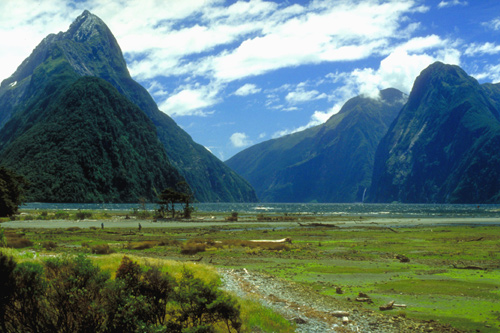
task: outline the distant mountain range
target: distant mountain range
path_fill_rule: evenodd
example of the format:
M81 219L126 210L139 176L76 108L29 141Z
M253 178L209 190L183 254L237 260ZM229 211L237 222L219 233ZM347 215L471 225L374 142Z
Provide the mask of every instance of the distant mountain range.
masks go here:
M28 194L28 200L70 202L136 202L141 196L154 201L157 192L185 180L191 187L197 200L207 202L252 202L257 200L254 190L247 182L214 156L204 147L196 143L169 117L159 110L153 99L145 89L130 77L121 50L110 30L97 16L86 11L71 24L69 31L48 35L22 63L13 75L0 84L0 163L26 176L32 185Z
M248 180L254 187L260 199L269 202L361 202L370 186L375 153L380 140L406 101L406 95L395 89L387 89L380 92L380 98L375 99L358 96L349 100L342 108L339 113L334 115L324 124L299 132L255 145L237 154L225 163Z
M333 116L323 125L284 137L264 142L244 150L227 161L228 165L245 177L254 187L261 200L271 202L353 202L456 203L500 203L500 84L480 84L457 66L446 65L438 62L425 69L416 80L407 101L403 102L403 94L393 89L382 91L380 100L358 97L348 101L339 113Z

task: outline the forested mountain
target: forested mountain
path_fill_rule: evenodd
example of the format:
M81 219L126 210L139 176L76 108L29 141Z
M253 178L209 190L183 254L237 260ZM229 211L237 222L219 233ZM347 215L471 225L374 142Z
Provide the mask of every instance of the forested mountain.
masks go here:
M491 84L481 85L457 66L435 63L424 70L416 80L408 101L386 135L382 140L377 150L371 189L369 193L369 200L373 202L442 203L500 203L500 86Z
M135 202L138 198L143 197L151 201L156 200L156 193L169 186L173 186L184 180L175 168L170 165L165 151L156 134L154 125L139 108L122 95L106 81L93 77L82 77L71 83L56 96L39 99L30 109L39 119L25 130L9 145L2 151L2 164L25 176L30 182L28 196L32 201L65 202ZM13 121L7 123L7 129L14 123L21 120L17 116L33 117L29 112L15 114Z
M260 200L270 202L361 202L365 192L370 185L375 152L378 144L406 100L405 96L397 89L387 89L380 92L380 99L374 99L358 96L348 101L338 114L333 115L325 124L286 136L261 143L244 150L225 162L232 168L248 180L256 190Z
M37 171L42 169L51 170L48 166L38 164L31 169L12 157L20 154L13 151L22 146L17 140L38 139L30 131L38 130L54 119L58 119L65 132L74 125L69 122L70 114L65 117L51 112L64 112L57 104L72 94L68 89L78 82L78 87L86 97L85 88L98 93L105 89L102 82L79 80L88 76L100 78L110 83L123 98L114 97L114 101L120 100L119 106L135 104L134 112L143 112L148 123L137 125L145 129L154 124L152 133L156 136L168 158L158 157L163 153L155 152L156 157L149 159L146 163L156 162L166 164L152 168L162 173L154 175L156 181L186 179L198 200L207 202L226 201L256 201L256 195L250 185L202 146L196 143L169 117L158 109L157 105L147 91L131 78L119 46L107 26L98 17L86 11L71 24L68 31L49 35L41 42L10 78L3 81L0 87L0 163L8 165L26 173L30 181L37 177L42 177L36 183L50 182L53 176ZM44 144L43 148L52 150L39 153L51 155L52 167L68 167L69 151L60 149L55 145ZM150 150L144 146L156 140L136 133L141 141L134 151L119 151L123 156L134 157ZM94 103L91 108L101 116L104 112L108 120L117 117L115 113L120 111L113 103L101 106ZM109 198L108 194L101 193L101 188L87 189L93 194L83 200L99 200ZM121 193L111 201L138 200L131 196L139 193L131 188L132 193ZM35 195L37 200L63 201L74 200L59 196L55 191L53 196L45 198ZM90 145L86 156L100 156L95 150L104 151L104 147ZM133 133L117 133L102 136L113 140L121 135L130 139ZM131 130L126 126L115 126L110 124L108 128L98 127L98 130ZM99 145L108 144L121 149L133 147L136 143L121 145L104 141ZM110 176L95 174L103 170L88 169L90 179ZM75 108L75 112L84 113L91 110ZM23 146L31 146L34 144L22 140ZM134 119L142 122L144 117L136 115ZM47 163L49 159L40 159L40 163ZM72 105L67 105L66 112L70 111ZM163 173L170 170L170 177ZM46 134L44 140L52 140ZM83 113L80 121L87 117ZM140 171L133 168L129 172ZM146 191L149 198L150 187ZM97 116L88 114L90 118Z

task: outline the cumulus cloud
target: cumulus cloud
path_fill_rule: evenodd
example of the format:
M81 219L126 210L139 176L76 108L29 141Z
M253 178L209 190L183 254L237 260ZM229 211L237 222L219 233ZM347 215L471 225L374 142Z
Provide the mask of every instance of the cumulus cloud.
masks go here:
M206 108L210 107L219 102L219 98L217 95L219 90L213 87L207 86L195 87L197 86L183 86L174 93L159 104L159 109L173 117L180 116L206 116L214 112L212 111L205 111Z
M391 87L396 88L406 93L410 92L414 81L421 71L434 62L439 61L450 64L460 65L460 52L452 46L453 44L434 35L426 37L420 37L412 39L405 43L398 46L385 58L381 61L378 69L368 68L353 70L346 80L346 87L351 87L352 95L362 94L372 97L378 96L379 90Z
M245 96L258 93L262 90L255 85L256 84L246 84L238 88L234 93L234 95L241 96Z
M404 15L413 10L423 10L415 8L413 1L381 3L374 1L357 3L338 2L338 4L322 7L323 3L313 2L307 13L281 22L270 21L258 36L245 40L236 48L232 50L226 50L215 57L207 58L203 68L209 71L214 78L229 81L262 74L278 69L306 64L315 64L323 62L359 60L383 51L393 36L406 34L405 29L401 29L401 22Z
M237 132L236 132L231 135L230 140L233 146L237 148L240 148L251 145L253 143L245 133Z

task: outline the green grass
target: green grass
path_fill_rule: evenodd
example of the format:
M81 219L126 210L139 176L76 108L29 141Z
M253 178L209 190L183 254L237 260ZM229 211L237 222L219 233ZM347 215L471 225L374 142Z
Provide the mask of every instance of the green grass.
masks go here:
M170 259L181 264L198 265L188 261L203 257L202 263L212 261L207 267L244 268L267 273L310 286L319 293L341 300L354 299L360 291L369 294L375 303L366 307L378 312L378 307L392 300L409 305L403 312L407 317L448 323L459 329L486 332L500 330L500 296L500 228L495 226L483 226L479 227L461 226L397 228L397 233L381 227L331 228L309 228L293 227L279 230L280 223L257 223L243 226L237 222L229 226L200 228L196 227L172 228L166 223L160 228L144 228L140 233L135 229L83 229L72 231L64 229L32 229L16 230L34 243L32 249L40 255L89 252L82 244L107 244L117 252L111 255L96 255L94 260L101 261L104 267L118 265L117 257L126 254L150 260ZM230 245L233 241L259 239L279 239L291 236L293 242L287 251L272 251L261 249L250 249L240 246L207 247L204 252L193 255L181 254L181 246L190 240L197 239L220 241ZM268 324L258 323L262 316L260 310L247 311L247 325L262 325L269 327L263 331L279 331L272 328L272 315L267 315ZM50 241L56 242L57 247L47 251L40 244ZM127 244L160 244L165 244L137 249ZM407 263L401 263L396 255L404 255L411 260ZM477 266L485 269L456 269L453 267ZM391 316L396 315L396 310L382 313ZM336 287L341 287L345 294L336 293ZM94 211L92 217L97 217L101 214ZM245 220L252 220L252 216L245 216ZM23 256L29 256L30 251L25 251Z

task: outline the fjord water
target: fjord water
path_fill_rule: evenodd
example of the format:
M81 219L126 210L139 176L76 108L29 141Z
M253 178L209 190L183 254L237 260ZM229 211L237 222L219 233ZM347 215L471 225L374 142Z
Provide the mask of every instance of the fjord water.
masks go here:
M324 203L195 203L195 207L197 212L205 212L224 213L237 212L241 214L267 214L271 213L280 214L315 214L323 216L372 216L389 217L426 218L448 217L467 218L500 218L500 205L442 204L370 204L356 203L346 204ZM24 209L49 210L92 210L97 209L115 211L130 211L141 208L139 204L111 204L106 203L92 204L68 203L28 203L21 208ZM145 209L152 210L157 209L157 204L147 204Z

